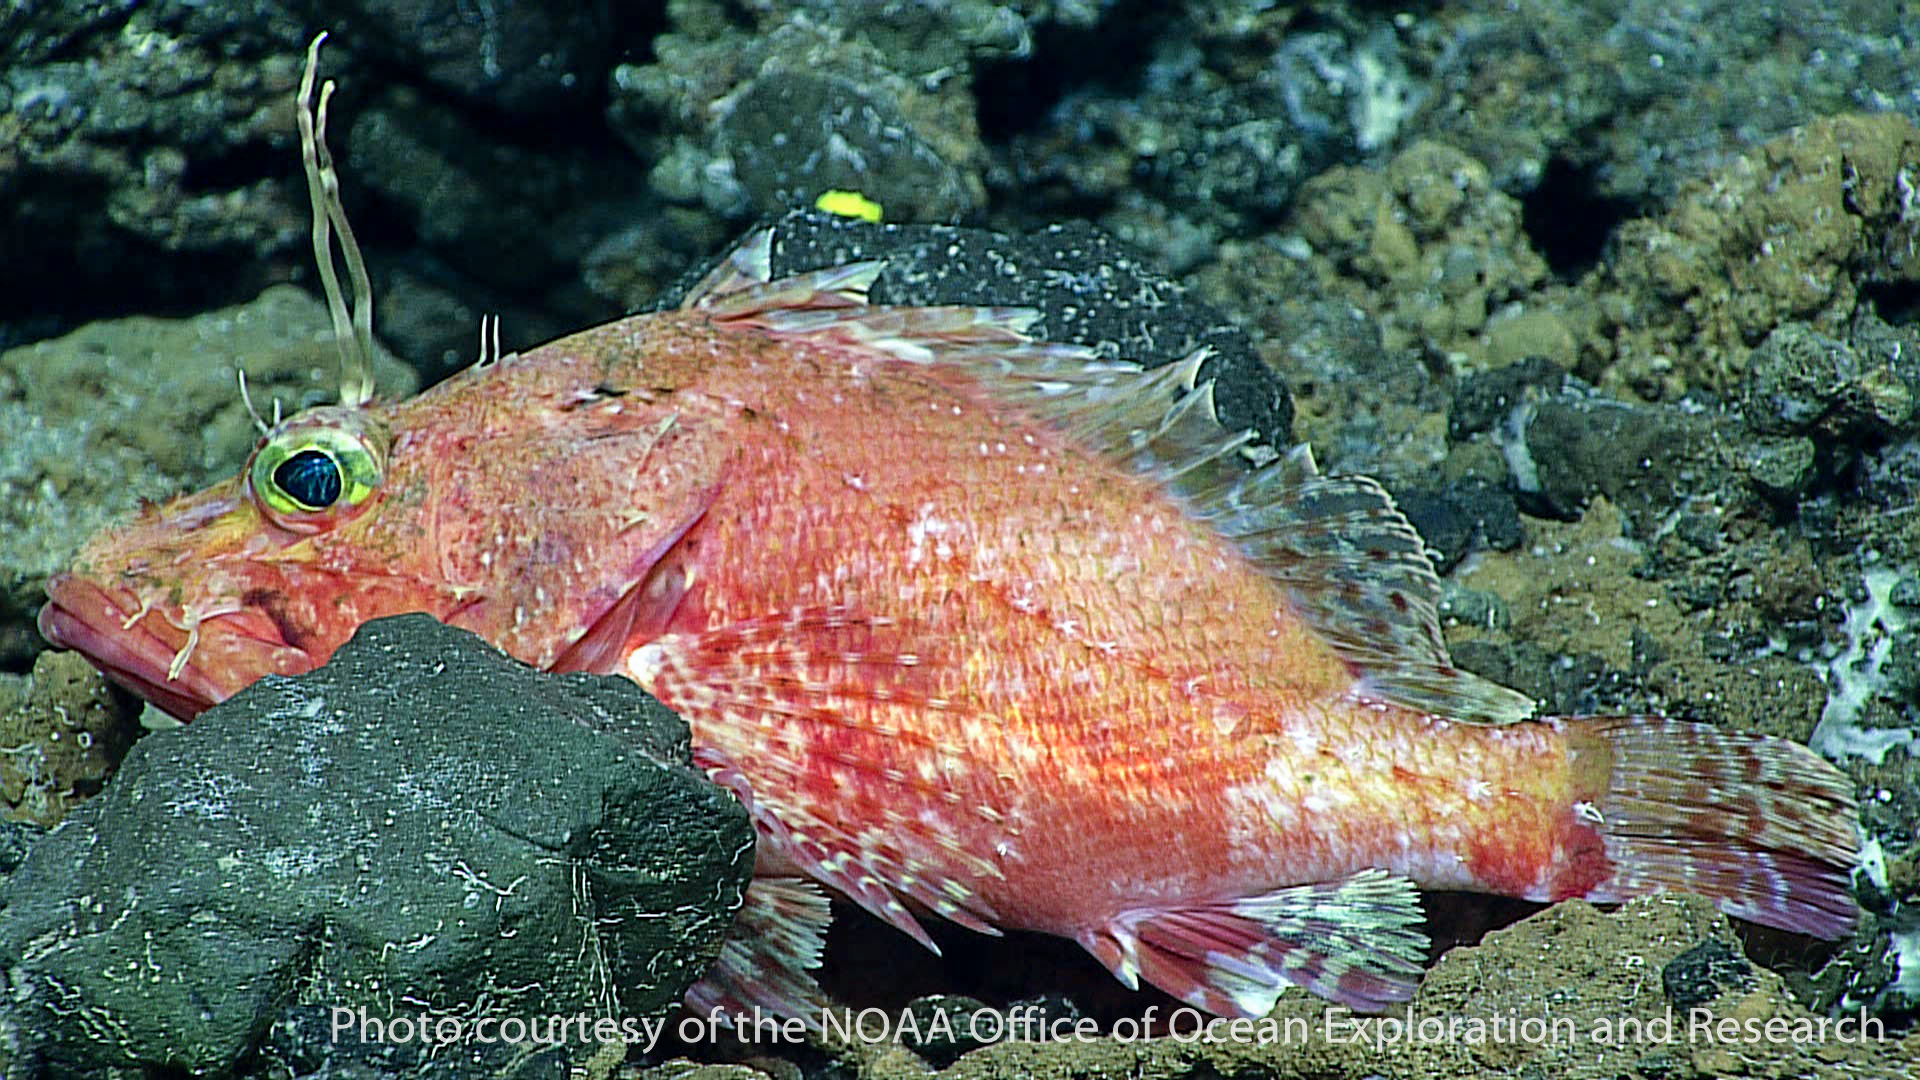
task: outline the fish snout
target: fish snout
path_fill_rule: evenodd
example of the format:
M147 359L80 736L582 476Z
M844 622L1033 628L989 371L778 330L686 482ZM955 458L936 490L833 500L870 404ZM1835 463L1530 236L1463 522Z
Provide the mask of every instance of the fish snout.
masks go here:
M174 716L187 721L265 674L298 674L316 666L304 651L286 644L271 620L242 608L190 619L139 598L130 590L112 587L71 572L53 576L46 585L49 601L37 615L38 632L54 647L79 652L112 681Z

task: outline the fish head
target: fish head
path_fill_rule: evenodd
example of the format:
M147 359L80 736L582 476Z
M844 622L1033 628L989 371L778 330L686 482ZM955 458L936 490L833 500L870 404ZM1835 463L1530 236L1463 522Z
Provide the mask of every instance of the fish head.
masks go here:
M610 670L620 646L670 614L687 580L655 573L711 500L714 485L693 424L680 421L682 409L639 389L630 394L592 378L577 386L563 349L548 365L531 359L470 370L409 401L314 408L279 423L260 440L239 476L153 506L87 540L69 569L50 580L38 627L52 645L79 651L117 683L186 720L266 675L297 675L321 665L368 619L416 611L474 631L523 661L547 668Z
M312 669L330 655L335 633L313 604L290 610L283 598L294 592L340 584L315 540L351 527L379 504L391 436L374 410L327 407L295 415L260 440L242 473L204 490L143 507L132 520L108 527L86 541L70 569L48 581L49 602L38 616L41 632L53 645L80 651L112 679L178 717L189 718L265 674L296 674Z

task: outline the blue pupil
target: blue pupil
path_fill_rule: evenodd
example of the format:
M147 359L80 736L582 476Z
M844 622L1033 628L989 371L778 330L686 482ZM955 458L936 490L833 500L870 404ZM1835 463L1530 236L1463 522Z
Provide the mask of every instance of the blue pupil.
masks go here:
M330 456L318 450L307 449L295 454L277 466L273 472L273 480L285 494L305 507L323 509L332 505L341 496L342 480L338 465Z

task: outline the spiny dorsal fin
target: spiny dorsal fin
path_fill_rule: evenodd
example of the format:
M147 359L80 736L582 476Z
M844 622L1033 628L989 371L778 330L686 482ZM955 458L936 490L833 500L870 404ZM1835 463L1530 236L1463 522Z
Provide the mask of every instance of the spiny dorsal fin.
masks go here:
M1532 699L1453 666L1437 621L1440 587L1419 536L1378 483L1365 476L1322 476L1304 445L1250 473L1238 453L1255 435L1224 430L1215 411L1213 384L1197 377L1210 351L1198 348L1181 360L1148 371L1133 363L1105 360L1086 347L1033 341L1026 335L1038 314L1018 307L870 307L864 298L882 263L856 263L772 281L763 280L768 238L756 233L694 290L686 305L728 322L759 326L776 333L862 346L908 362L960 370L998 399L1058 429L1077 445L1163 485L1234 542L1284 589L1296 613L1358 673L1361 697L1470 723L1505 724L1532 716Z
M771 281L771 229L762 229L750 234L692 288L681 305L682 310L698 310L720 321L750 320L769 313L794 313L813 310L857 307L867 309L867 293L884 267L884 262L875 260L824 268Z
M710 307L713 300L755 285L766 283L771 277L772 229L759 229L747 235L689 291L681 306L683 310Z
M943 359L952 349L985 344L1016 345L1028 341L1025 332L1039 316L1029 308L950 306L906 307L838 307L815 303L799 309L754 312L756 323L786 334L835 336L850 342L883 351L913 363L928 363ZM878 273L880 263L852 264L857 267L873 266ZM776 281L768 289L784 284Z

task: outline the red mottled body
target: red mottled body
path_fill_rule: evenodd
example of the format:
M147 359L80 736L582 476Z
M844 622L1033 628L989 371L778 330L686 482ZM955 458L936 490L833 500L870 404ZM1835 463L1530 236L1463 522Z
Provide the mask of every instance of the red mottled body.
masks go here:
M1249 474L1192 376L1201 358L1149 374L1024 339L1018 312L864 307L870 265L766 283L763 247L748 246L679 312L625 319L462 374L406 403L310 411L270 433L242 479L171 503L91 542L41 618L44 630L177 713L192 714L263 674L317 666L367 618L424 609L537 666L627 674L687 718L700 762L753 806L767 886L744 919L776 947L744 934L698 1003L798 1005L825 915L800 877L834 888L924 940L904 901L976 929L1029 928L1076 938L1130 984L1143 979L1220 1013L1262 1014L1289 982L1362 1008L1409 994L1422 949L1413 884L1540 898L1618 899L1669 886L1708 893L1737 915L1821 934L1850 925L1851 793L1831 767L1791 744L1658 719L1524 720L1530 703L1451 668L1433 618L1437 586L1412 531L1370 480L1320 476L1302 451ZM330 453L348 479L338 495L309 479Z
M1232 544L1193 519L1149 479L1130 476L950 379L884 356L769 339L723 340L712 328L667 318L646 326L633 354L704 358L700 393L675 397L683 426L731 448L722 485L684 556L697 587L639 661L642 683L691 719L698 744L723 751L783 809L883 843L893 815L957 841L954 851L920 852L940 872L975 884L981 898L1011 924L1072 935L1127 908L1162 899L1239 896L1285 882L1341 878L1365 866L1386 866L1436 886L1537 893L1562 844L1550 826L1573 803L1564 742L1549 727L1473 728L1351 699L1356 677L1287 607L1278 589ZM800 714L764 724L762 701L730 702L725 684L734 677L780 689ZM764 638L735 641L733 626L756 627ZM792 776L775 771L786 760L806 763Z

